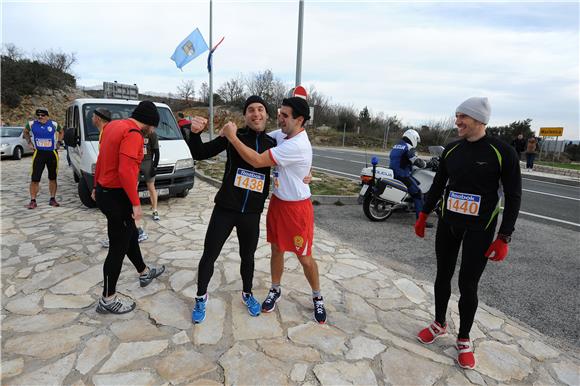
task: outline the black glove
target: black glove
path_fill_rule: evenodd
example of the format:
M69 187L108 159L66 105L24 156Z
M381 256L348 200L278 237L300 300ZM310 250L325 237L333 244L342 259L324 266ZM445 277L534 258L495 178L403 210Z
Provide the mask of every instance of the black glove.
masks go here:
M413 164L418 167L422 169L424 169L426 167L426 163L423 159L419 158L416 158Z

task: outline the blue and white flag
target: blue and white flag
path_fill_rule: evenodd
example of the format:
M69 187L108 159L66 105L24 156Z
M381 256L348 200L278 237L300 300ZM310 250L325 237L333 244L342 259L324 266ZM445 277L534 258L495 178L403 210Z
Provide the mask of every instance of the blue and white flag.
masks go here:
M193 32L178 45L170 59L176 63L176 66L180 69L195 58L203 53L208 50L208 46L198 28L196 28Z

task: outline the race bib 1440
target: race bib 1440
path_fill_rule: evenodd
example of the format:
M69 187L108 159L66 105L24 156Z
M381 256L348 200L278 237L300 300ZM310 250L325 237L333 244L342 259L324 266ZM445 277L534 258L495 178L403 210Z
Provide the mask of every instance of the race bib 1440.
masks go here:
M263 191L265 180L265 176L264 174L240 168L238 168L234 182L234 186L260 193L264 192Z
M461 214L474 216L478 216L480 208L481 201L481 197L480 195L450 191L447 200L447 210Z

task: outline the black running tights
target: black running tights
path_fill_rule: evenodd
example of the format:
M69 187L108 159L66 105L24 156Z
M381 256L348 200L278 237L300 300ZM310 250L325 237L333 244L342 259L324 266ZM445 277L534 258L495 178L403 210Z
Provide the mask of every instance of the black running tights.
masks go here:
M488 260L484 255L492 241L496 225L496 220L484 231L474 231L446 224L443 220L438 220L436 240L437 273L434 287L435 297L435 320L444 326L446 319L447 306L451 293L451 281L454 273L460 246L462 245L462 254L458 282L460 294L459 304L460 324L458 338L467 339L473 323L478 304L477 290L479 281Z
M138 232L132 214L132 204L123 189L110 189L97 186L96 193L96 201L99 208L107 219L107 229L109 241L109 250L103 268L104 281L103 296L107 297L116 293L116 286L122 267L123 261L126 254L138 272L143 272L146 268L140 249L138 241Z
M223 246L232 231L235 226L239 242L239 251L241 259L240 272L243 284L243 291L249 293L252 291L252 285L254 269L254 255L258 244L260 220L261 213L241 213L225 209L215 205L206 234L203 254L199 263L198 272L198 284L197 295L202 296L207 292L207 288L214 271L214 264L221 252Z

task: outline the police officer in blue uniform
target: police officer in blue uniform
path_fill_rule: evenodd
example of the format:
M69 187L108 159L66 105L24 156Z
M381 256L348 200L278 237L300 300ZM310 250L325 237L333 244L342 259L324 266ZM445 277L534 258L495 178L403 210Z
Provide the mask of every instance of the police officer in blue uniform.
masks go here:
M48 108L40 107L35 110L36 120L28 122L24 130L24 136L35 151L33 155L30 189L31 200L26 208L33 209L37 207L36 199L39 189L39 184L45 165L48 170L49 188L50 196L49 205L55 207L61 206L55 199L57 188L57 177L59 158L58 151L58 141L62 139L61 129L57 123L49 118Z

